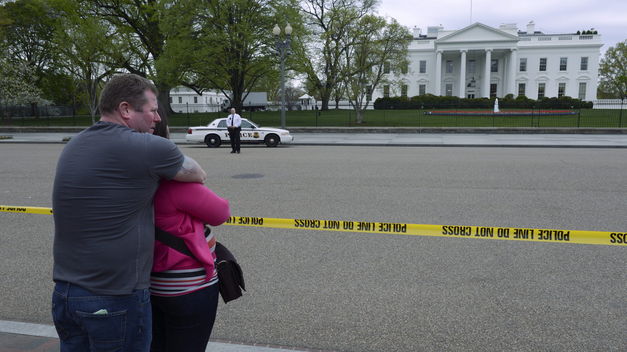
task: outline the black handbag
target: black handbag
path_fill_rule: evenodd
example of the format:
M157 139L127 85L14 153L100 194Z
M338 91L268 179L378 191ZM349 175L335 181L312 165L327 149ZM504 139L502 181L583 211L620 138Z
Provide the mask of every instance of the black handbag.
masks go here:
M215 252L217 257L216 266L219 282L219 290L225 304L242 296L242 290L245 290L245 285L243 273L233 254L223 245L219 242L216 242Z
M215 252L216 256L216 269L218 276L219 291L224 302L227 303L242 296L242 290L246 291L243 273L233 254L220 242L216 242ZM181 253L190 257L195 258L193 254L182 239L155 226L155 239L167 246ZM205 238L210 234L211 230L208 226L205 226Z

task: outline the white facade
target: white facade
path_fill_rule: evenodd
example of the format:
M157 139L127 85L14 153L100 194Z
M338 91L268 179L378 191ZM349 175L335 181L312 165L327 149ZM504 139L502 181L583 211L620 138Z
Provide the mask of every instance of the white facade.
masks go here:
M460 30L445 30L441 27L428 27L427 34L422 34L418 28L414 28L414 38L409 47L409 66L406 74L395 76L393 80L403 82L399 85L379 86L376 93L377 97L405 95L409 97L426 94L465 97L502 97L508 94L523 95L529 98L568 96L588 101L596 99L600 50L602 46L601 36L597 34L545 34L534 30L534 24L530 21L525 31L519 31L514 23L493 28L477 22Z
M170 90L170 105L173 111L179 113L214 112L220 112L224 102L229 100L220 92L211 90L205 91L200 95L190 88L179 86Z

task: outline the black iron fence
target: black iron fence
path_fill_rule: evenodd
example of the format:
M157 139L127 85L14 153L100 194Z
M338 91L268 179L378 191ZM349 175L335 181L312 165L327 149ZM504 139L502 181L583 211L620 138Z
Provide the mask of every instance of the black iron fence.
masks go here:
M70 116L75 115L75 109L70 106L42 105L37 105L0 105L0 117L4 119L11 118L36 117L49 117Z
M501 108L497 110L493 108L471 109L452 106L429 109L406 109L366 110L362 115L362 120L358 121L355 111L348 106L341 106L337 110L332 103L329 110L287 109L286 114L286 127L352 127L356 126L373 127L508 127L543 128L559 127L580 128L627 128L627 101L615 100L597 104L592 109L584 108L547 109L543 108L518 109L514 108ZM34 112L30 106L14 107L0 106L0 126L87 126L92 124L91 116L74 114L71 107L43 106ZM171 126L181 127L205 125L214 119L227 116L222 112L201 112L195 113L186 111L170 115L169 120ZM265 111L242 111L240 115L264 126L281 126L280 107L271 104Z

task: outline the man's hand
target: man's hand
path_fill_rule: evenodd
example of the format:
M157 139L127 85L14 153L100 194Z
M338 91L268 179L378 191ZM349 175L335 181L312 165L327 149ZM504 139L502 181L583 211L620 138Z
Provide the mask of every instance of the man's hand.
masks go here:
M191 182L204 183L207 177L206 172L202 168L195 160L188 156L184 156L184 161L180 169L173 179L177 181L184 182Z

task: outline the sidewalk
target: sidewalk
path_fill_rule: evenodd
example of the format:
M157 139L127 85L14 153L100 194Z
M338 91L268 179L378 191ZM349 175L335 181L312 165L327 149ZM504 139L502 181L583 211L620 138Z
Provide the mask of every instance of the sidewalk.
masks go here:
M627 129L609 131L604 129L588 130L577 130L570 134L563 129L555 130L543 130L550 133L540 133L526 129L504 131L499 129L458 129L460 133L444 132L440 133L408 132L412 129L373 129L366 132L359 132L355 130L348 132L344 129L300 129L291 131L295 138L293 145L327 145L360 146L407 146L440 147L446 146L459 147L529 147L588 148L627 148ZM77 133L79 129L68 128L66 132L61 132L57 129L52 132L8 131L0 128L0 143L63 143ZM189 144L185 139L185 132L175 128L171 136L174 142L181 145ZM403 131L395 133L391 131Z
M52 325L35 324L7 321L0 321L0 352L58 352L60 347L56 331ZM273 346L250 345L238 344L231 342L210 341L206 349L207 352L280 352L309 351L304 349L280 348Z

